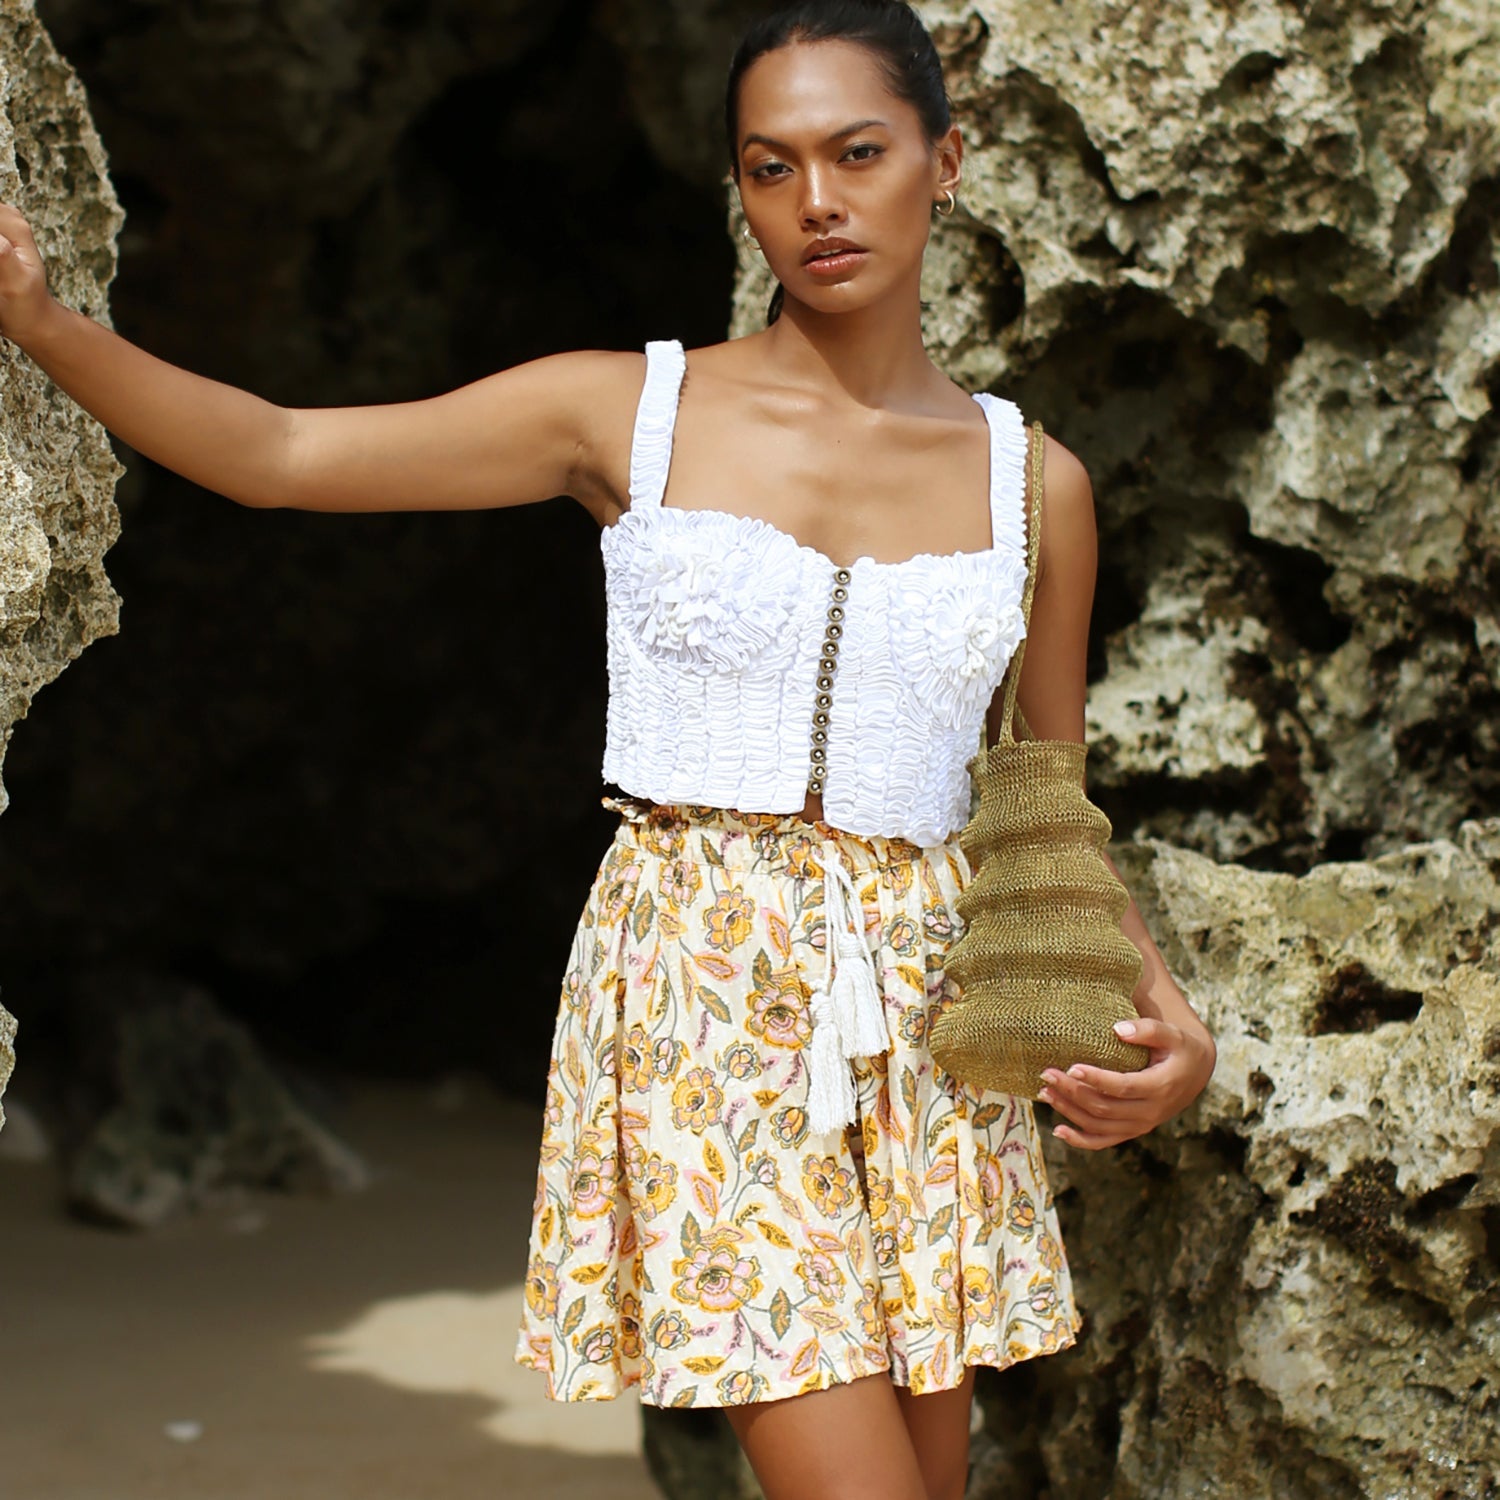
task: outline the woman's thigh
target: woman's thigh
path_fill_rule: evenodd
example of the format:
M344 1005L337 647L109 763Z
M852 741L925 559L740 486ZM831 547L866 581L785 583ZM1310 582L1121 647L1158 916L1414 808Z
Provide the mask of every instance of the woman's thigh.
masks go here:
M929 1500L961 1500L967 1487L969 1445L975 1372L971 1367L958 1388L918 1395L899 1385L894 1388L907 1427Z
M749 1460L767 1500L928 1500L928 1493L896 1392L888 1375L881 1373L790 1398L723 1408Z

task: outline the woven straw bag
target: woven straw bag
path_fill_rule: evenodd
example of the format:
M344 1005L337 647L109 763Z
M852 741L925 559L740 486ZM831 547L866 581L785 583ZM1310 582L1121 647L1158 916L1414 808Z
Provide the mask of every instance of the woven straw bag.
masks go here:
M1000 738L967 762L979 803L959 838L973 874L954 902L965 929L948 954L945 967L960 988L957 1002L932 1026L930 1051L943 1069L966 1084L1037 1099L1044 1067L1065 1070L1076 1061L1118 1071L1136 1071L1149 1063L1149 1049L1123 1040L1111 1029L1116 1020L1137 1018L1132 996L1142 971L1142 953L1121 929L1130 894L1101 857L1112 828L1107 817L1084 793L1085 743L1031 738L1023 714L1018 719L1027 738L1015 739L1016 694L1026 642L1023 635L1004 676ZM1029 623L1041 531L1044 448L1041 422L1032 422L1028 570L1022 601L1023 618Z

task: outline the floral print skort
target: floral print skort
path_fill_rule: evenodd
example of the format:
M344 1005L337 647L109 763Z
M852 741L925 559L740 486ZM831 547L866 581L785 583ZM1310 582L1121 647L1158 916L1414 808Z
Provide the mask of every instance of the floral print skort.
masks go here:
M952 901L971 873L957 839L928 849L896 838L855 836L803 817L605 797L622 821L599 867L574 939L553 1041L517 1363L545 1372L548 1396L560 1400L609 1399L638 1384L642 1401L657 1406L724 1405L787 1397L882 1371L917 1394L956 1387L971 1365L1003 1366L1073 1345L1081 1326L1030 1100L966 1087L937 1067L925 1043L930 1025L957 996L943 962L955 935ZM834 849L853 881L880 987L890 1051L851 1061L859 1122L847 1129L811 1132L808 1117L809 996L823 970L825 893L820 852Z

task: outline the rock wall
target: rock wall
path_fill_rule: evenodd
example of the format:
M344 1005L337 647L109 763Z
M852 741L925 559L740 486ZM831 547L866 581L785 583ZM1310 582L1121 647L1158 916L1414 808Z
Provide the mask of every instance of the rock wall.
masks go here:
M7 745L17 721L25 717L31 698L94 640L117 632L119 599L103 569L102 558L119 536L120 522L112 491L122 470L103 428L64 394L12 343L0 339L0 692L0 722ZM54 296L110 327L107 290L116 268L115 239L124 217L107 176L104 151L88 114L85 94L73 70L57 53L27 0L0 0L0 198L26 214L46 263ZM0 783L0 812L8 806L9 796Z
M94 640L117 633L119 599L104 570L103 557L120 533L113 491L121 470L102 427L57 389L14 345L0 337L0 760L31 700ZM58 54L27 0L0 0L0 199L24 212L45 258L54 295L110 327L107 290L116 268L115 239L124 216L106 175L105 157L76 74ZM0 1095L12 1071L16 1019L0 1007ZM8 791L0 780L0 813L9 805Z
M2 1100L5 1088L14 1070L15 1057L14 1044L18 1028L16 1018L0 1006L0 1100ZM0 1128L4 1128L5 1116L3 1107L0 1107Z
M1368 862L1326 863L1301 877L1244 870L1152 839L1120 847L1119 862L1171 969L1216 1037L1220 1054L1213 1082L1193 1107L1158 1131L1109 1153L1054 1151L1048 1161L1087 1326L1079 1347L1032 1372L1019 1442L1005 1378L987 1384L979 1495L1011 1495L1017 1474L1044 1472L1053 1498L1234 1494L1238 1500L1352 1500L1363 1496L1490 1497L1500 1465L1500 880L1500 817Z

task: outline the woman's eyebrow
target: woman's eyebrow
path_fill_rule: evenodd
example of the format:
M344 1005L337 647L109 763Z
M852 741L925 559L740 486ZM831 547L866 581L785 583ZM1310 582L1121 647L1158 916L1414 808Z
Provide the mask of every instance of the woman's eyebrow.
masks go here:
M846 126L832 132L818 144L830 144L847 135L872 126L888 126L888 122L878 119L865 119ZM750 133L742 141L742 150L754 143L764 144L772 148L789 151L795 149L784 143L759 133Z

